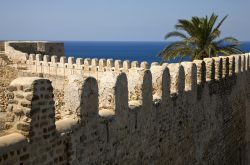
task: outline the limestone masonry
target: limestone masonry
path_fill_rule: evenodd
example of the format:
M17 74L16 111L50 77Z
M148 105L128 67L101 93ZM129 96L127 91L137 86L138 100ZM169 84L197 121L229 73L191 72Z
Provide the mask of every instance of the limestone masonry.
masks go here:
M12 59L14 62L19 63L21 62L22 63L26 62L27 58L27 54L34 53L46 54L50 56L54 55L58 57L64 56L64 43L55 42L37 41L8 41L4 42L0 42L0 50L2 49L8 57Z
M250 164L250 67L249 53L222 57L208 58L191 62L185 62L173 64L143 63L106 59L85 59L69 57L37 54L33 52L17 52L13 57L10 52L7 57L17 59L20 53L22 66L11 64L17 73L18 77L10 83L3 93L8 104L2 107L0 114L0 165L24 165L28 164L43 165L57 164L88 165L199 165L246 165Z

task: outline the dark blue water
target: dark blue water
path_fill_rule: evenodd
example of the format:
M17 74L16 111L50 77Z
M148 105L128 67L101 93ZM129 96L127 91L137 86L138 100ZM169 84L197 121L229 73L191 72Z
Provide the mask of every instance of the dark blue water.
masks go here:
M160 51L164 49L165 46L169 44L169 42L99 42L77 41L79 42L72 41L68 41L66 42L65 43L65 55L67 56L71 56L85 58L99 58L97 59L103 58L108 59L108 58L124 60L137 61L141 62L142 61L146 61L150 63L155 61L160 62L161 58L157 57L157 55ZM246 52L250 52L250 42L242 42L240 46L241 49ZM170 61L171 62L177 62L178 60L179 59L175 59Z

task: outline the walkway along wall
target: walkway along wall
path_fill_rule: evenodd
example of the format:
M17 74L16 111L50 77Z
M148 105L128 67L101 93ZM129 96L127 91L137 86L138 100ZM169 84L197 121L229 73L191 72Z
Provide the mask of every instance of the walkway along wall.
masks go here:
M124 72L116 72L108 67L98 79L75 74L67 76L68 85L64 86L65 104L62 117L59 121L55 119L55 111L51 81L42 78L22 77L15 80L10 84L9 94L12 99L9 100L8 115L6 119L6 129L0 139L0 164L133 164L161 164L191 164L227 164L231 165L248 163L249 153L249 99L250 95L249 54L224 57L208 58L203 61L185 62L180 64L165 64L161 66L154 64L149 70L141 67L137 67L138 63L133 63L134 67L129 68ZM66 66L63 73L68 73L70 66ZM62 74L61 70L57 68L56 72L48 72ZM113 64L107 62L107 66ZM31 68L38 65L30 65ZM52 59L51 65L55 64Z

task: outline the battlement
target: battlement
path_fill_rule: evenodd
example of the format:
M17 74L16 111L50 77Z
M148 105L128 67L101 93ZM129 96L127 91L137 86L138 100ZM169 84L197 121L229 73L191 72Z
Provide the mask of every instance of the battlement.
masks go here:
M62 56L59 60L56 56L49 57L47 54L43 56L39 54L35 55L36 54L30 54L28 59L26 63L27 65L27 70L21 72L28 73L38 74L40 73L51 76L59 76L66 77L70 75L80 75L85 77L90 76L94 77L99 80L103 73L107 71L111 71L119 73L123 72L128 73L130 68L138 68L145 69L156 68L161 65L156 62L151 63L151 67L147 62L142 62L140 63L136 61L131 62L127 60L123 61L119 60L107 59L93 59L85 58L87 59L77 58L76 60L72 57L67 58ZM210 80L208 78L220 79L220 76L227 76L227 74L233 74L233 72L238 72L238 68L234 69L230 64L235 64L231 60L235 60L232 55L229 57L218 57L210 59L204 59L203 65L201 62L203 61L195 60L192 65L197 65L193 67L200 67L201 71L197 71L201 75L207 75L207 77L199 77L197 81L200 83L200 81ZM176 64L169 64L170 69L176 70ZM249 54L244 55L245 63L244 61L240 62L245 64L243 65L247 65L246 62ZM179 70L184 70L183 66L189 65L185 61ZM203 71L206 67L208 68L205 74ZM217 73L222 71L220 70L224 67L223 73ZM210 77L215 75L217 77ZM167 63L163 65L168 65ZM26 73L22 75L27 75ZM238 58L236 54L236 58Z
M0 138L0 164L60 164L64 163L73 164L146 164L151 161L157 164L172 164L188 162L192 164L200 164L204 163L211 164L237 164L242 161L241 153L245 143L246 122L247 118L246 111L250 109L248 104L249 84L249 54L236 55L225 57L218 57L174 64L162 64L152 63L150 69L146 62L141 63L116 60L92 59L79 59L61 57L60 61L55 57L42 56L38 54L29 56L27 63L28 68L27 72L40 73L65 77L66 81L64 85L64 104L60 112L62 116L59 120L55 118L55 104L52 83L49 79L34 77L21 77L13 81L10 85L8 93L10 98L7 115L6 130ZM183 155L180 161L179 155Z
M149 64L147 62L143 62L139 63L138 61L134 61L130 62L127 60L125 61L109 59L95 59L97 58L92 59L86 58L87 59L77 58L75 61L74 57L60 57L60 59L59 59L55 56L49 57L48 55L44 55L43 57L39 54L30 54L28 59L27 62L27 71L25 72L36 73L40 73L59 76L66 76L74 74L78 75L91 76L96 77L97 79L98 73L109 71L122 72L128 72L129 69L134 67L147 69L149 68Z

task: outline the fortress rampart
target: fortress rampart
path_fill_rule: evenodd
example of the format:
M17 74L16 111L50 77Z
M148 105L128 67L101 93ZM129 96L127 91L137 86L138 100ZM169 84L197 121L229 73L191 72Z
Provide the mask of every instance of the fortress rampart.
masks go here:
M139 68L140 67L146 69L150 68L149 67L148 63L146 62L139 63L138 61L134 61L130 62L127 60L125 61L109 59L99 59L93 58L95 59L85 58L87 59L77 58L75 61L74 57L60 57L60 59L59 59L55 56L50 57L47 55L41 56L43 55L37 54L30 54L28 59L27 62L27 68L28 72L35 73L40 73L59 76L66 76L74 74L77 75L89 76L90 75L96 77L98 77L98 73L109 71L124 72L128 72L128 69L135 67ZM154 65L158 65L155 63L151 64Z
M50 79L35 77L20 77L13 81L8 88L9 104L7 110L5 130L1 131L0 144L0 164L113 164L155 164L159 165L174 164L215 164L219 165L224 164L230 165L247 164L249 159L250 121L250 85L250 74L249 70L250 64L249 53L235 56L209 58L192 62L159 65L155 62L150 66L145 62L140 64L136 62L88 59L77 59L75 63L72 58L61 58L59 63L54 55L50 60L48 56L30 55L27 64L27 70L19 73L25 75L38 75L42 73ZM55 103L53 89L58 87L51 80L53 76L63 78L64 103L60 118L56 118Z
M6 55L16 63L24 63L26 62L28 58L28 54L35 53L46 54L50 56L54 55L58 57L64 56L64 43L56 42L36 41L5 41L0 43L5 45L4 46L3 48Z
M74 57L61 57L59 58L55 56L51 56L46 55L42 56L41 54L30 54L28 59L26 62L26 70L21 70L19 74L21 76L36 76L41 75L52 80L54 86L58 89L62 89L64 85L64 80L70 75L76 75L86 77L90 76L95 78L100 79L105 72L111 71L117 73L122 73L120 72L128 73L130 68L134 68L149 69L149 65L147 62L143 62L139 63L138 61L133 61L131 62L127 60L125 61L109 59L98 59L96 58L92 59L88 58L84 59L80 58L74 59ZM156 63L152 63L152 66L160 64Z

